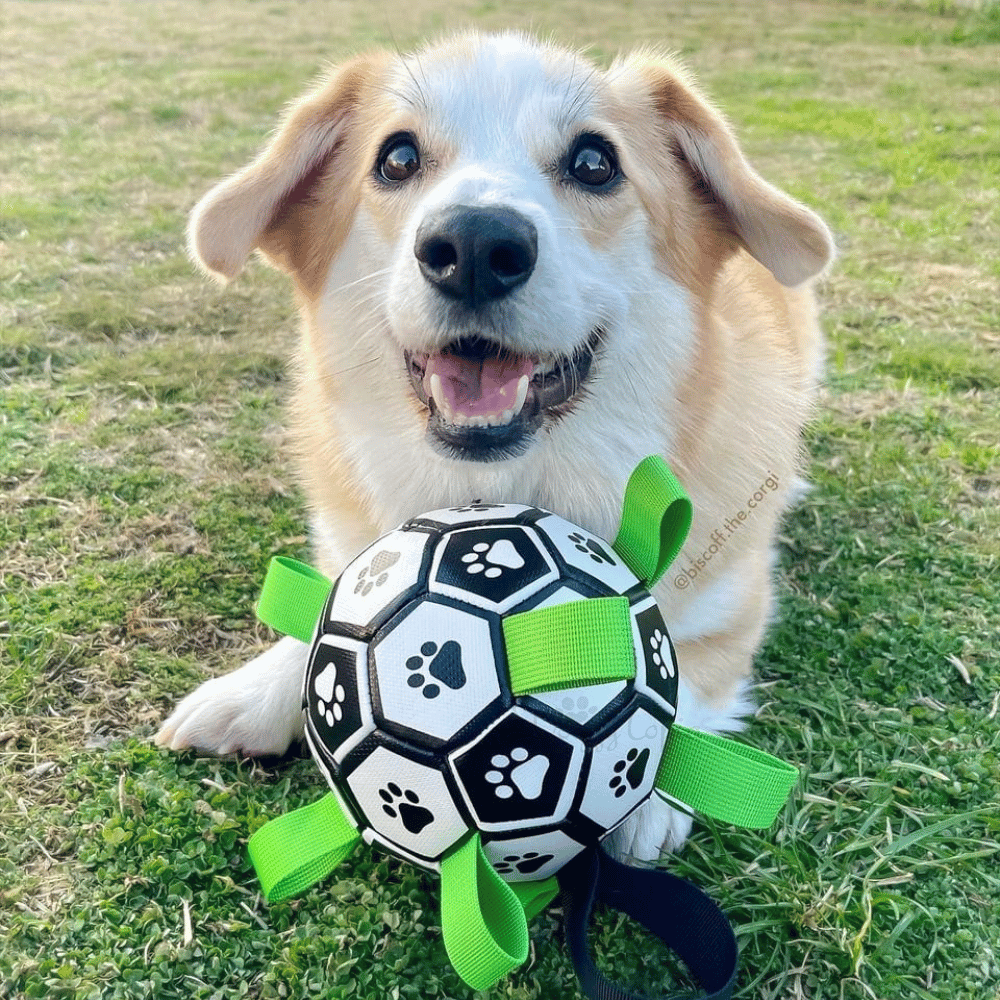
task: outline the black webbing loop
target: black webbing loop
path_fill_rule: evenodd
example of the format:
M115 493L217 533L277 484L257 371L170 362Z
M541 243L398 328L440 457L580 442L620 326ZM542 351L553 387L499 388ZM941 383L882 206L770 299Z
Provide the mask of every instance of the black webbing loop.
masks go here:
M631 867L613 859L598 847L581 854L559 872L567 945L584 994L590 1000L654 1000L630 991L601 975L591 957L587 933L595 905L600 902L631 917L655 935L683 961L706 994L703 1000L731 1000L737 972L738 952L734 933L727 917L709 896L692 884L663 870Z

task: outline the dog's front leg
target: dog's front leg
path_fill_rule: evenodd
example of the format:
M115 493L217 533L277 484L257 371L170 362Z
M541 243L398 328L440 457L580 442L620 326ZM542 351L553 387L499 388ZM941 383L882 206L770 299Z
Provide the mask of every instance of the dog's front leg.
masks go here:
M301 694L310 646L287 636L262 654L233 672L205 682L181 701L154 738L157 744L174 750L193 748L221 755L238 752L254 756L283 754L293 742L303 737Z

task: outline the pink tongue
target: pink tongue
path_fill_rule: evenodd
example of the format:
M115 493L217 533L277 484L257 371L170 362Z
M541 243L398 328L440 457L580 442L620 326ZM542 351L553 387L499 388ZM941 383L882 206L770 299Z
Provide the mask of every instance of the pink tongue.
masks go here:
M431 376L436 374L440 377L442 392L453 413L460 413L468 417L487 416L500 413L513 407L517 393L517 387L522 375L531 378L535 363L532 358L519 356L489 357L482 359L467 358L448 353L429 356L426 364L424 386L429 395Z

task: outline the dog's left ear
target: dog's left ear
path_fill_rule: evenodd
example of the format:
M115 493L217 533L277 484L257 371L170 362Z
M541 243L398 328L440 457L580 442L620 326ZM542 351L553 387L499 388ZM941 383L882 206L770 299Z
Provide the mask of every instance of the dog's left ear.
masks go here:
M685 71L672 59L644 54L617 64L608 75L613 89L626 104L641 111L648 124L726 215L726 229L785 286L795 286L819 274L832 260L835 250L829 230L815 213L765 181L746 161L731 129L719 113L698 93Z

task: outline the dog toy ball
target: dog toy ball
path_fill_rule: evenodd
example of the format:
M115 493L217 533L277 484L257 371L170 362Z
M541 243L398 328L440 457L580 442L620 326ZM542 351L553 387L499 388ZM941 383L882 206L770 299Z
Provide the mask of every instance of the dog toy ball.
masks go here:
M586 922L605 867L620 884L668 875L619 866L595 849L653 794L666 794L734 822L769 823L789 792L796 770L734 743L675 725L678 680L675 655L666 626L649 590L679 550L690 524L691 504L661 459L642 462L627 486L621 529L613 545L550 511L527 505L477 502L422 514L383 536L348 565L335 584L290 559L273 563L257 612L265 622L312 644L302 697L308 744L332 791L321 802L266 825L251 839L250 852L269 899L283 898L323 876L362 839L442 875L442 929L451 962L472 987L485 989L527 956L527 917L553 898L558 884L589 883L590 903L579 912L578 970L587 964ZM733 767L770 780L761 800L747 810L744 788L734 782ZM676 933L662 926L663 899L646 913L633 914L671 944ZM735 948L727 921L716 911L715 923L735 971ZM706 747L722 777L721 783L705 773ZM700 959L682 954L694 971ZM630 896L649 896L640 885Z

